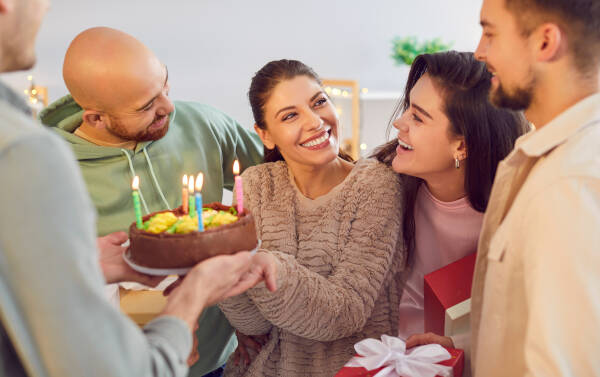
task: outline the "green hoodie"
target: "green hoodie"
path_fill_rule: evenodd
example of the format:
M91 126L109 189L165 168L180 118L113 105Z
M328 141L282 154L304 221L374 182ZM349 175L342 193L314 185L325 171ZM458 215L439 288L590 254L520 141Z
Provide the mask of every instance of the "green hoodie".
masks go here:
M234 159L238 158L243 169L262 162L262 145L257 135L250 132L225 114L209 106L196 103L174 101L175 109L171 114L169 129L164 137L156 141L138 143L134 151L96 145L73 134L82 122L82 108L68 95L53 103L40 113L40 120L68 142L76 156L89 192L98 212L97 232L100 236L120 230L126 231L135 218L131 192L131 184L134 174L140 177L140 194L143 214L181 206L182 175L204 172L204 184L202 191L204 203L221 201L223 188L232 189L234 182L232 168ZM218 308L213 307L206 309L199 321L198 335L200 360L191 368L190 375L200 376L213 370L225 363L230 353L235 349L236 343L232 328Z

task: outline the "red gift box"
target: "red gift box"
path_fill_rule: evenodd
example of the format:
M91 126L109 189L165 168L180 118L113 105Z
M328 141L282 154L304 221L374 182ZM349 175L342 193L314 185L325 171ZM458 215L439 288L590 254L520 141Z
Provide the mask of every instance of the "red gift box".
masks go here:
M424 276L424 297L425 331L447 336L467 332L470 326L470 302L472 282L476 258L475 252L429 274Z
M447 360L443 361L438 364L447 366L452 367L453 377L462 377L464 366L464 350L446 348L451 355L451 358ZM384 367L369 371L364 368L360 367L344 367L333 377L372 377L378 372ZM413 377L411 376L402 376L405 377Z

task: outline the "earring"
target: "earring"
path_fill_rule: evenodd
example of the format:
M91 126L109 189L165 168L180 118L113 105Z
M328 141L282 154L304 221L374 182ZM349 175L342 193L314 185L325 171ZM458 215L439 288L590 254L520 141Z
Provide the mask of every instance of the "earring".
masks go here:
M460 161L457 156L456 158L455 156L455 168L458 169L460 168Z

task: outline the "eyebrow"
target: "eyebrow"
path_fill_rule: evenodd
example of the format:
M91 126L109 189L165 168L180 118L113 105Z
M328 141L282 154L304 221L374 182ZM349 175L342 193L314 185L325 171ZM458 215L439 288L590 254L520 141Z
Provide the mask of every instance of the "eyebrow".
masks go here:
M146 103L135 111L141 111L151 104L152 102L156 100L156 98L161 94L159 93ZM167 85L168 79L168 69L166 65L165 64L166 77L163 86L163 90L166 85Z
M430 119L433 120L433 118L429 113L419 106L413 103L411 103L412 108L413 107Z
M274 118L277 118L280 113L285 111L290 110L295 108L295 106L289 106L279 110L275 115ZM310 98L309 102L311 102L324 92L320 91L319 91Z

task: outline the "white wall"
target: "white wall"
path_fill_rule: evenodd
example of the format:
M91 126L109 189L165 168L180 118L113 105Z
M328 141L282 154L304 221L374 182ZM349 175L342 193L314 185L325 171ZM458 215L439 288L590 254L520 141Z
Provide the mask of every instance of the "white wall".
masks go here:
M118 28L135 36L149 46L168 66L173 98L193 100L211 104L232 115L245 125L250 126L252 122L246 95L251 75L268 61L277 58L297 58L310 65L324 78L358 79L361 86L373 91L401 91L407 71L394 65L390 57L392 37L414 35L422 39L441 37L445 42L453 41L455 49L473 51L479 38L478 16L481 0L381 0L363 1L353 0L255 1L208 0L54 0L38 38L38 65L32 72L38 84L48 86L51 101L66 93L61 74L62 59L68 44L77 33L88 27L102 25ZM21 92L27 86L26 73L4 75L3 80ZM383 135L386 124L368 133Z

